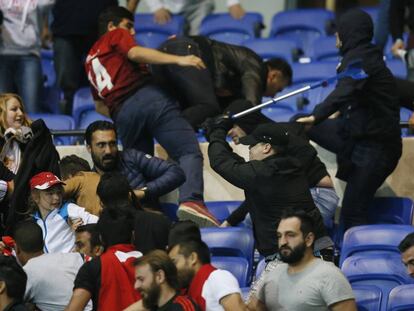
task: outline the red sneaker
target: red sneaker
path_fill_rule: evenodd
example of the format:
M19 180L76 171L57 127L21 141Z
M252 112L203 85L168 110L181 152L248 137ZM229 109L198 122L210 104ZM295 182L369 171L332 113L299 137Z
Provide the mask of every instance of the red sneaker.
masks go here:
M205 205L201 202L193 202L187 201L189 202L184 202L179 205L177 212L177 216L179 220L190 220L197 224L200 227L216 227L220 225L217 219L210 213Z

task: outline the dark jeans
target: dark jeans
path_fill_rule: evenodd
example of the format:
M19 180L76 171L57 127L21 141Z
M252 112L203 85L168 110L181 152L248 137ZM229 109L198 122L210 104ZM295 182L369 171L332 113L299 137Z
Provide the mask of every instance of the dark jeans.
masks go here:
M185 174L186 180L184 184L180 187L179 202L192 201L203 201L203 158L194 131L188 123L182 116L176 101L169 97L159 88L153 85L148 85L141 88L124 102L120 110L115 118L116 127L124 148L135 148L149 154L153 154L153 137L157 140L163 148L165 148L171 158L178 162Z
M209 117L213 117L217 115L221 112L219 104L216 97L211 74L208 69L199 70L193 67L183 67L176 65L164 65L160 66L153 66L153 73L157 80L161 81L162 86L170 91L179 101L183 111L183 115L195 129ZM201 55L198 44L189 38L179 38L169 40L162 45L160 49L165 52L177 55Z
M43 79L40 56L35 55L0 55L0 93L16 93L20 95L22 99L27 113L33 113L40 112L40 107L39 102Z
M62 113L71 114L72 112L72 103L75 92L82 86L86 86L88 85L84 67L84 60L93 43L96 38L87 36L55 36L53 41L54 57L54 63L58 86L63 91L65 102L65 106L61 107Z
M376 191L393 171L397 165L401 154L401 141L396 139L395 142L374 141L367 139L356 141L350 154L350 160L352 164L348 175L347 182L342 203L341 218L345 230L351 227L359 225L367 224L367 212ZM328 119L318 125L313 127L308 133L310 138L321 146L339 155L345 150L347 142L338 134L342 128L341 119Z

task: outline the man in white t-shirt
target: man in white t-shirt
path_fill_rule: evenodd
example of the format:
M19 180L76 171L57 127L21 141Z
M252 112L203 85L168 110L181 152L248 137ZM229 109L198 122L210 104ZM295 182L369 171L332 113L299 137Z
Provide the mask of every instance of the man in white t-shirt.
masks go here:
M272 268L265 270L258 282L257 291L251 296L248 306L250 310L263 311L268 310L311 311L356 311L357 309L351 286L340 270L330 262L326 262L313 256L313 246L315 238L313 220L305 212L299 211L294 212L288 211L282 217L277 229L277 237L281 262L277 264L273 263Z
M187 293L190 298L199 305L202 311L219 311L248 310L241 297L239 285L237 280L230 272L216 268L210 264L210 253L207 245L201 241L192 240L177 243L169 252L169 255L177 267L179 280L181 287L187 289Z
M24 300L33 304L39 309L45 311L49 311L64 310L71 297L75 278L80 268L84 263L84 259L82 255L78 253L55 253L44 254L43 249L44 245L42 229L33 221L25 221L17 225L14 231L15 247L16 255L27 275L27 285ZM92 310L92 305L90 302L84 310Z

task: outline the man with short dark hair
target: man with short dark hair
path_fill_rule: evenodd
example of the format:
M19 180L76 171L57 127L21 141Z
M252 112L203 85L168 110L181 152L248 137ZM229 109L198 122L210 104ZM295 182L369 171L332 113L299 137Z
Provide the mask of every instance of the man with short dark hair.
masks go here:
M313 256L313 245L315 241L315 228L313 219L302 211L288 211L281 218L277 231L277 236L280 258L282 262L273 266L272 270L267 270L262 276L263 280L259 285L257 292L251 299L249 303L249 309L258 311L273 310L308 311L314 310L353 311L357 310L351 286L340 270L330 262L326 262Z
M398 247L401 253L402 261L406 267L407 268L407 272L410 276L414 278L414 232L409 234L400 242L400 243Z
M141 294L142 298L137 304L142 306L149 310L176 311L195 311L200 309L187 297L179 294L179 286L177 272L175 265L165 252L160 250L155 250L142 257L137 259L135 263L136 270L135 275L135 289Z
M166 89L178 98L183 110L183 115L194 128L198 128L207 118L216 116L223 112L227 112L227 106L236 101L243 101L250 107L260 104L263 96L273 97L292 82L292 70L290 66L284 59L274 58L264 62L255 52L245 47L219 42L203 36L196 36L192 37L180 37L168 39L161 45L160 50L178 55L196 55L202 58L207 68L200 70L189 67L183 68L173 65L152 65L155 76ZM247 122L244 118L241 122Z
M118 150L116 129L113 123L106 121L95 121L87 127L85 135L86 146L91 155L94 166L94 172L83 172L66 181L65 192L65 197L74 197L87 202L83 206L94 206L93 211L101 211L101 205L96 193L97 187L102 174L110 172L118 172L125 176L138 199L139 199L144 206L155 208L157 204L157 199L161 196L177 188L184 182L185 178L184 174L180 167L173 163L165 161L159 158L151 156L135 149Z
M169 255L177 268L181 287L187 289L187 294L193 301L197 303L201 310L220 311L247 310L241 296L237 279L229 272L225 270L218 269L211 265L210 252L207 245L202 240L187 240L179 242L169 250Z
M154 137L162 147L164 147L171 158L178 162L184 172L186 179L180 189L179 202L186 212L192 216L203 225L217 226L218 222L204 205L203 190L203 160L196 136L188 122L183 118L176 101L170 97L157 86L150 82L151 78L146 64L173 64L185 67L195 67L200 69L206 67L201 59L193 55L183 56L168 54L152 49L141 47L135 42L134 15L124 8L120 7L113 7L103 11L99 18L99 25L101 36L91 49L86 60L85 66L92 89L97 111L105 115L111 116L115 123L118 134L125 149L134 148L152 155L154 146Z
M15 258L2 255L0 255L0 311L29 311L22 303L27 281L27 276L21 266L16 262Z
M83 225L76 228L75 233L75 251L90 257L90 258L94 258L99 256L103 253L104 249L101 241L100 234L97 227L97 224L86 224L88 225Z
M116 209L108 207L103 210L97 225L106 251L99 257L97 257L86 263L81 267L74 282L74 288L71 300L65 310L68 311L80 311L84 309L88 301L92 298L93 306L93 310L107 311L122 310L139 300L140 296L134 289L134 270L133 263L135 259L142 256L142 252L136 251L131 242L133 231L133 225L134 215L132 210L120 208Z
M50 253L46 254L42 251L44 246L42 229L34 221L25 221L16 225L14 232L15 246L16 255L27 274L27 283L25 296L25 300L35 305L41 310L48 311L63 310L68 303L72 294L73 284L77 273L84 262L83 256L78 253ZM91 311L91 305L88 305L86 309Z

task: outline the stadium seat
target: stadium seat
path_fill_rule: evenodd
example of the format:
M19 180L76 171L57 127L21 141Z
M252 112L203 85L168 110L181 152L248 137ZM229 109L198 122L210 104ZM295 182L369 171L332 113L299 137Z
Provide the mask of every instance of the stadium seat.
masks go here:
M336 47L336 36L326 36L328 37L323 36L318 38L313 42L311 50L309 55L313 61L328 61L339 62L339 51Z
M226 270L230 272L235 276L239 283L239 287L246 287L250 281L251 277L249 267L249 262L245 258L241 257L219 256L212 256L211 261L212 265L220 269Z
M242 43L245 47L249 48L258 54L264 60L277 57L285 59L287 62L292 63L297 60L298 56L298 50L296 41L293 41L288 39L266 38L257 38L253 39L247 40Z
M234 19L229 13L218 13L210 14L204 18L200 26L200 34L211 38L212 39L232 44L240 45L243 41L254 38L260 37L262 26L263 28L263 17L260 13L248 12L242 19Z
M387 311L410 311L414 310L414 284L409 285L401 285L396 287L392 289L389 295L388 306Z
M143 46L151 48L157 48L166 40L172 35L176 35L178 36L183 34L184 22L184 17L180 15L172 15L171 19L168 23L164 24L159 24L155 23L153 14L149 13L140 13L135 15L135 20L134 27L136 32L135 37L138 43Z
M375 197L369 209L368 218L370 223L375 224L396 224L411 225L413 220L414 208L413 202L410 198L398 197Z
M56 74L53 61L53 50L41 50L41 64L43 76L43 87L41 95L41 102L43 110L53 113L59 113L59 102L61 98L61 93L56 83Z
M255 276L256 279L258 279L264 270L266 266L265 258L262 258L258 263L256 267Z
M109 118L101 114L100 114L93 109L94 110L86 110L81 113L78 126L78 129L86 129L90 123L100 120L103 120L111 122L113 121Z
M75 123L79 128L80 115L85 111L90 110L94 110L95 108L94 101L91 92L90 88L86 87L82 88L81 88L75 93L73 103L72 111L72 115L75 121Z
M249 263L249 274L252 270L254 246L254 240L252 231L249 229L238 227L231 227L227 228L202 228L201 230L202 240L209 246L212 256L237 256L246 258Z
M227 219L227 218L233 211L239 207L242 202L243 201L211 201L209 202L205 202L205 204L210 212L220 221L218 222L222 222Z
M413 113L414 112L404 107L401 107L400 110L400 121L403 122L408 122L409 119ZM402 137L408 136L412 136L412 135L408 128L403 128L401 129Z
M305 55L308 55L311 49L314 40L322 36L326 36L327 34L326 29L328 25L334 18L334 13L324 9L294 9L280 12L273 16L271 24L270 37L287 38L295 39L296 41L301 43L301 47L305 53Z
M296 85L301 84L301 85L319 81L336 76L336 70L337 62L313 62L312 63L302 64L292 64L293 76L293 84Z
M414 283L414 279L409 276L406 272L404 265L402 264L400 255L396 254L357 255L359 254L346 258L341 268L344 274L348 279L352 286L357 285L374 285L379 287L383 293L381 305L381 310L387 310L388 295L393 288L399 285L410 284Z
M406 65L401 59L397 59L393 58L391 59L387 59L386 62L387 67L388 67L395 77L401 78L402 79L406 79L407 75L407 70Z
M414 227L409 225L381 224L358 226L348 229L344 236L340 260L340 266L342 266L344 261L348 257L363 253L365 254L380 253L387 254L391 253L395 254L399 254L398 245L406 235L414 231Z
M352 288L356 300L358 311L380 311L381 309L382 295L383 297L382 291L380 288L374 285L353 285Z
M285 122L289 121L291 117L295 115L297 112L293 109L295 108L287 107L289 106L280 105L276 103L269 106L265 108L262 108L261 112L267 117L274 121L281 122Z
M47 127L51 130L75 130L75 122L71 116L54 114L29 114L29 116L32 120L43 119ZM54 137L54 143L57 145L68 145L72 144L73 138L69 136L62 136L58 137Z

